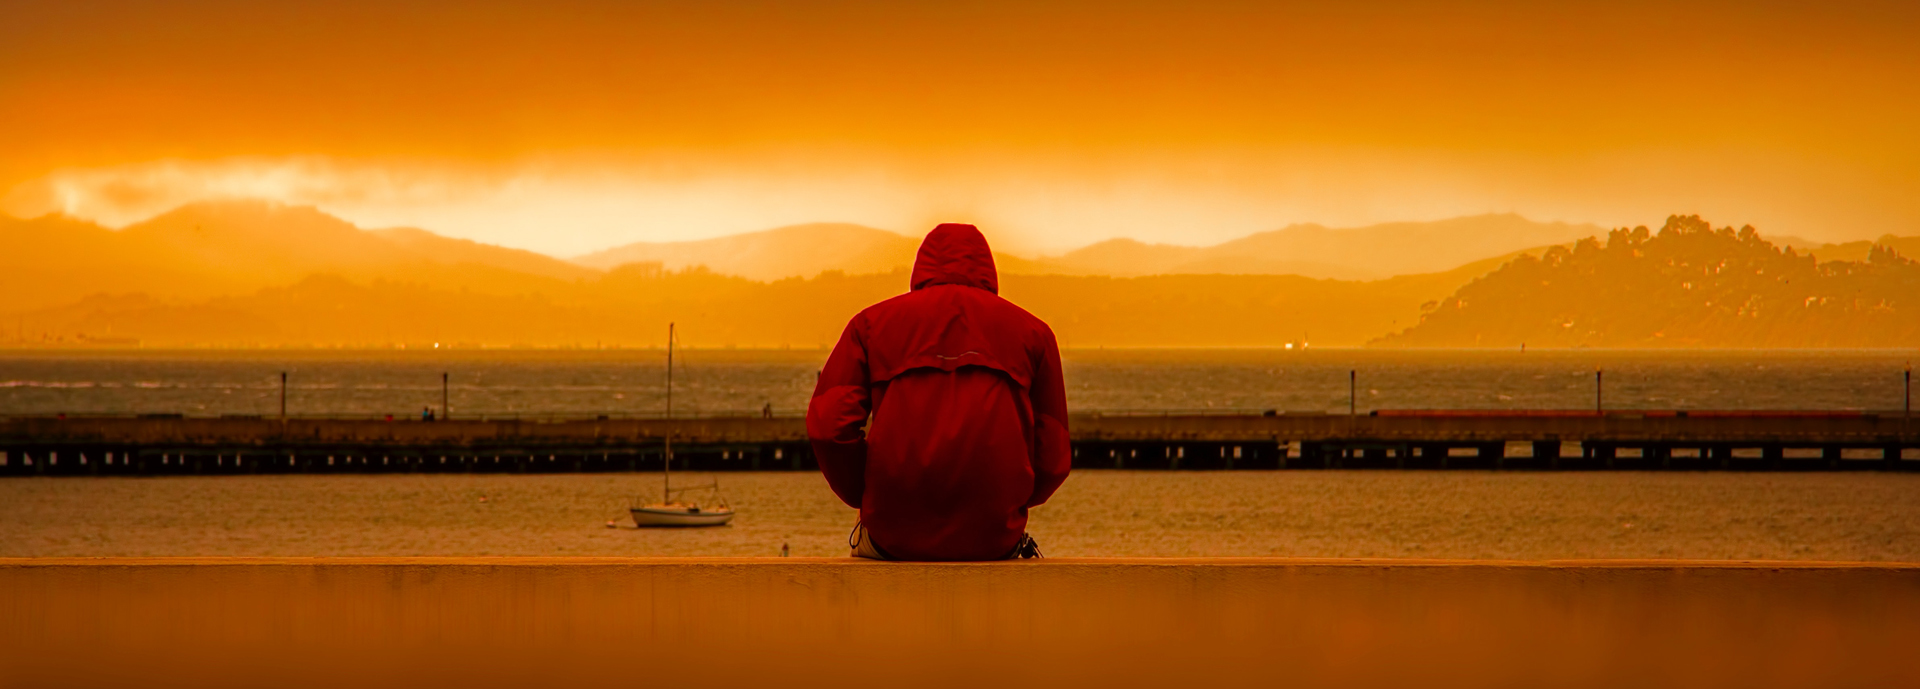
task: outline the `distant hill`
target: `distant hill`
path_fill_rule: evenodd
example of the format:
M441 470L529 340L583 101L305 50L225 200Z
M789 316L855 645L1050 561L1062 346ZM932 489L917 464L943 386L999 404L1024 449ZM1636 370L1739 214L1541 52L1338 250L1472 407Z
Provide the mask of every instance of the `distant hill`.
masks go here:
M1162 274L1288 274L1331 279L1376 279L1397 275L1442 272L1470 262L1540 246L1565 243L1604 232L1595 225L1535 222L1514 214L1491 214L1428 222L1396 222L1349 229L1335 229L1309 224L1259 233L1206 248L1141 243L1130 239L1109 240L1039 262L1046 268L1065 274L1132 276Z
M920 240L883 230L847 223L816 223L695 241L629 244L573 258L576 264L604 270L631 263L654 263L673 271L702 265L718 273L765 281L794 277L810 277L832 269L854 274L887 272L912 264Z
M576 264L604 270L627 264L656 264L672 272L702 266L717 273L764 281L812 277L831 270L854 275L885 273L912 267L921 239L860 225L840 223L815 223L695 241L630 244L573 258ZM1034 261L998 252L994 253L998 269L1005 274L1031 274L1051 271Z
M1752 227L1715 229L1696 216L1673 216L1656 234L1641 228L1611 231L1605 243L1585 239L1570 249L1556 246L1538 257L1521 257L1457 290L1451 297L1425 305L1418 325L1379 339L1377 344L1416 347L1517 347L1521 344L1554 347L1866 347L1911 346L1920 341L1920 265L1887 245L1870 245L1858 261L1819 261L1813 256L1778 247L1760 237Z
M334 274L358 279L414 281L492 293L516 293L546 288L545 283L594 277L600 272L534 253L442 237L419 229L364 230L312 208L251 201L194 203L116 231L59 215L26 220L0 217L0 310L40 308L72 301L86 295L135 291L161 297L201 299L287 285L314 274Z
M1119 277L1185 274L1254 274L1354 280L1446 271L1467 263L1534 247L1568 242L1603 232L1599 226L1533 222L1514 214L1475 216L1435 222L1392 223L1349 229L1331 229L1317 225L1296 225L1207 247L1149 244L1126 238L1103 241L1059 256L1029 259L997 254L1001 271L1010 274L1097 275ZM852 224L807 224L699 241L631 244L574 258L574 263L603 270L627 263L657 263L672 271L703 265L718 273L763 280L811 276L830 269L856 274L885 272L911 266L919 239Z
M1858 261L1867 260L1875 247L1890 248L1900 255L1908 257L1920 257L1920 236L1900 237L1888 234L1872 241L1863 241L1818 245L1809 252L1820 261Z
M123 240L116 232L92 223L54 214L25 221L0 215L0 310L39 308L71 302L87 295L168 288L171 293L205 298L230 291L235 285L212 285L191 266Z
M466 264L496 268L561 280L576 280L597 277L600 271L531 251L507 248L463 239L445 237L418 228L389 228L370 230L372 234L395 244L417 255L445 264Z

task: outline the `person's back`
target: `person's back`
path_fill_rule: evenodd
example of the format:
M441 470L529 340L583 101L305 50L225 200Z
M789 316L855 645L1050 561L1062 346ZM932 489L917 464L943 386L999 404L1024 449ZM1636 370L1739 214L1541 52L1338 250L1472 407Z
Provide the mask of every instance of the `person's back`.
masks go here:
M982 560L1007 558L1023 543L1028 508L1044 503L1066 478L1070 466L1065 398L1056 340L1045 323L997 296L997 277L988 243L972 225L942 224L927 236L916 259L911 292L868 308L851 320L823 370L807 412L807 429L823 472L836 495L861 511L861 523L876 550L888 558L914 560Z

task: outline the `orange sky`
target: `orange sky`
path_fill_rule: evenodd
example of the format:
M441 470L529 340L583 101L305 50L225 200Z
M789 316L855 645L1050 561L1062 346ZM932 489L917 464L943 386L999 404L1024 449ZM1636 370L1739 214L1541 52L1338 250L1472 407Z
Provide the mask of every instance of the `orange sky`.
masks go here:
M629 241L694 238L807 221L855 221L908 232L946 218L978 221L1009 249L1050 252L1114 235L1198 245L1300 221L1342 225L1512 210L1539 219L1651 225L1676 212L1823 240L1920 232L1920 12L1916 2L1854 3L943 3L514 3L198 2L113 3L12 1L0 7L0 209L19 215L61 210L119 225L193 198L244 194L317 205L364 225L402 224L565 255Z

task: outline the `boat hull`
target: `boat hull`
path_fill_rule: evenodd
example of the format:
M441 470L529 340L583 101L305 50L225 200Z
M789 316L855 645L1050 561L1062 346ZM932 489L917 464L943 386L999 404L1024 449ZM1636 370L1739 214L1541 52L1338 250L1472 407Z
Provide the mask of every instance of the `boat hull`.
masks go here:
M636 527L701 527L726 525L735 515L731 510L720 510L693 512L682 508L664 507L637 507L629 509Z

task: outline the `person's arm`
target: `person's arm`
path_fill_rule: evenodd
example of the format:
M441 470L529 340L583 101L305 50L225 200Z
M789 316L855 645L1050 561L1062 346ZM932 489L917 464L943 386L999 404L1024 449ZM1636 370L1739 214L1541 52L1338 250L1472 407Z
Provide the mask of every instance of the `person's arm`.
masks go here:
M860 508L862 502L867 445L864 429L871 411L867 357L855 317L847 327L822 370L807 411L806 424L808 435L819 465L832 490L849 506Z
M1050 331L1045 334L1044 349L1035 368L1029 393L1035 417L1035 445L1033 450L1034 491L1027 503L1028 508L1045 503L1067 478L1071 463L1064 381L1056 339Z

